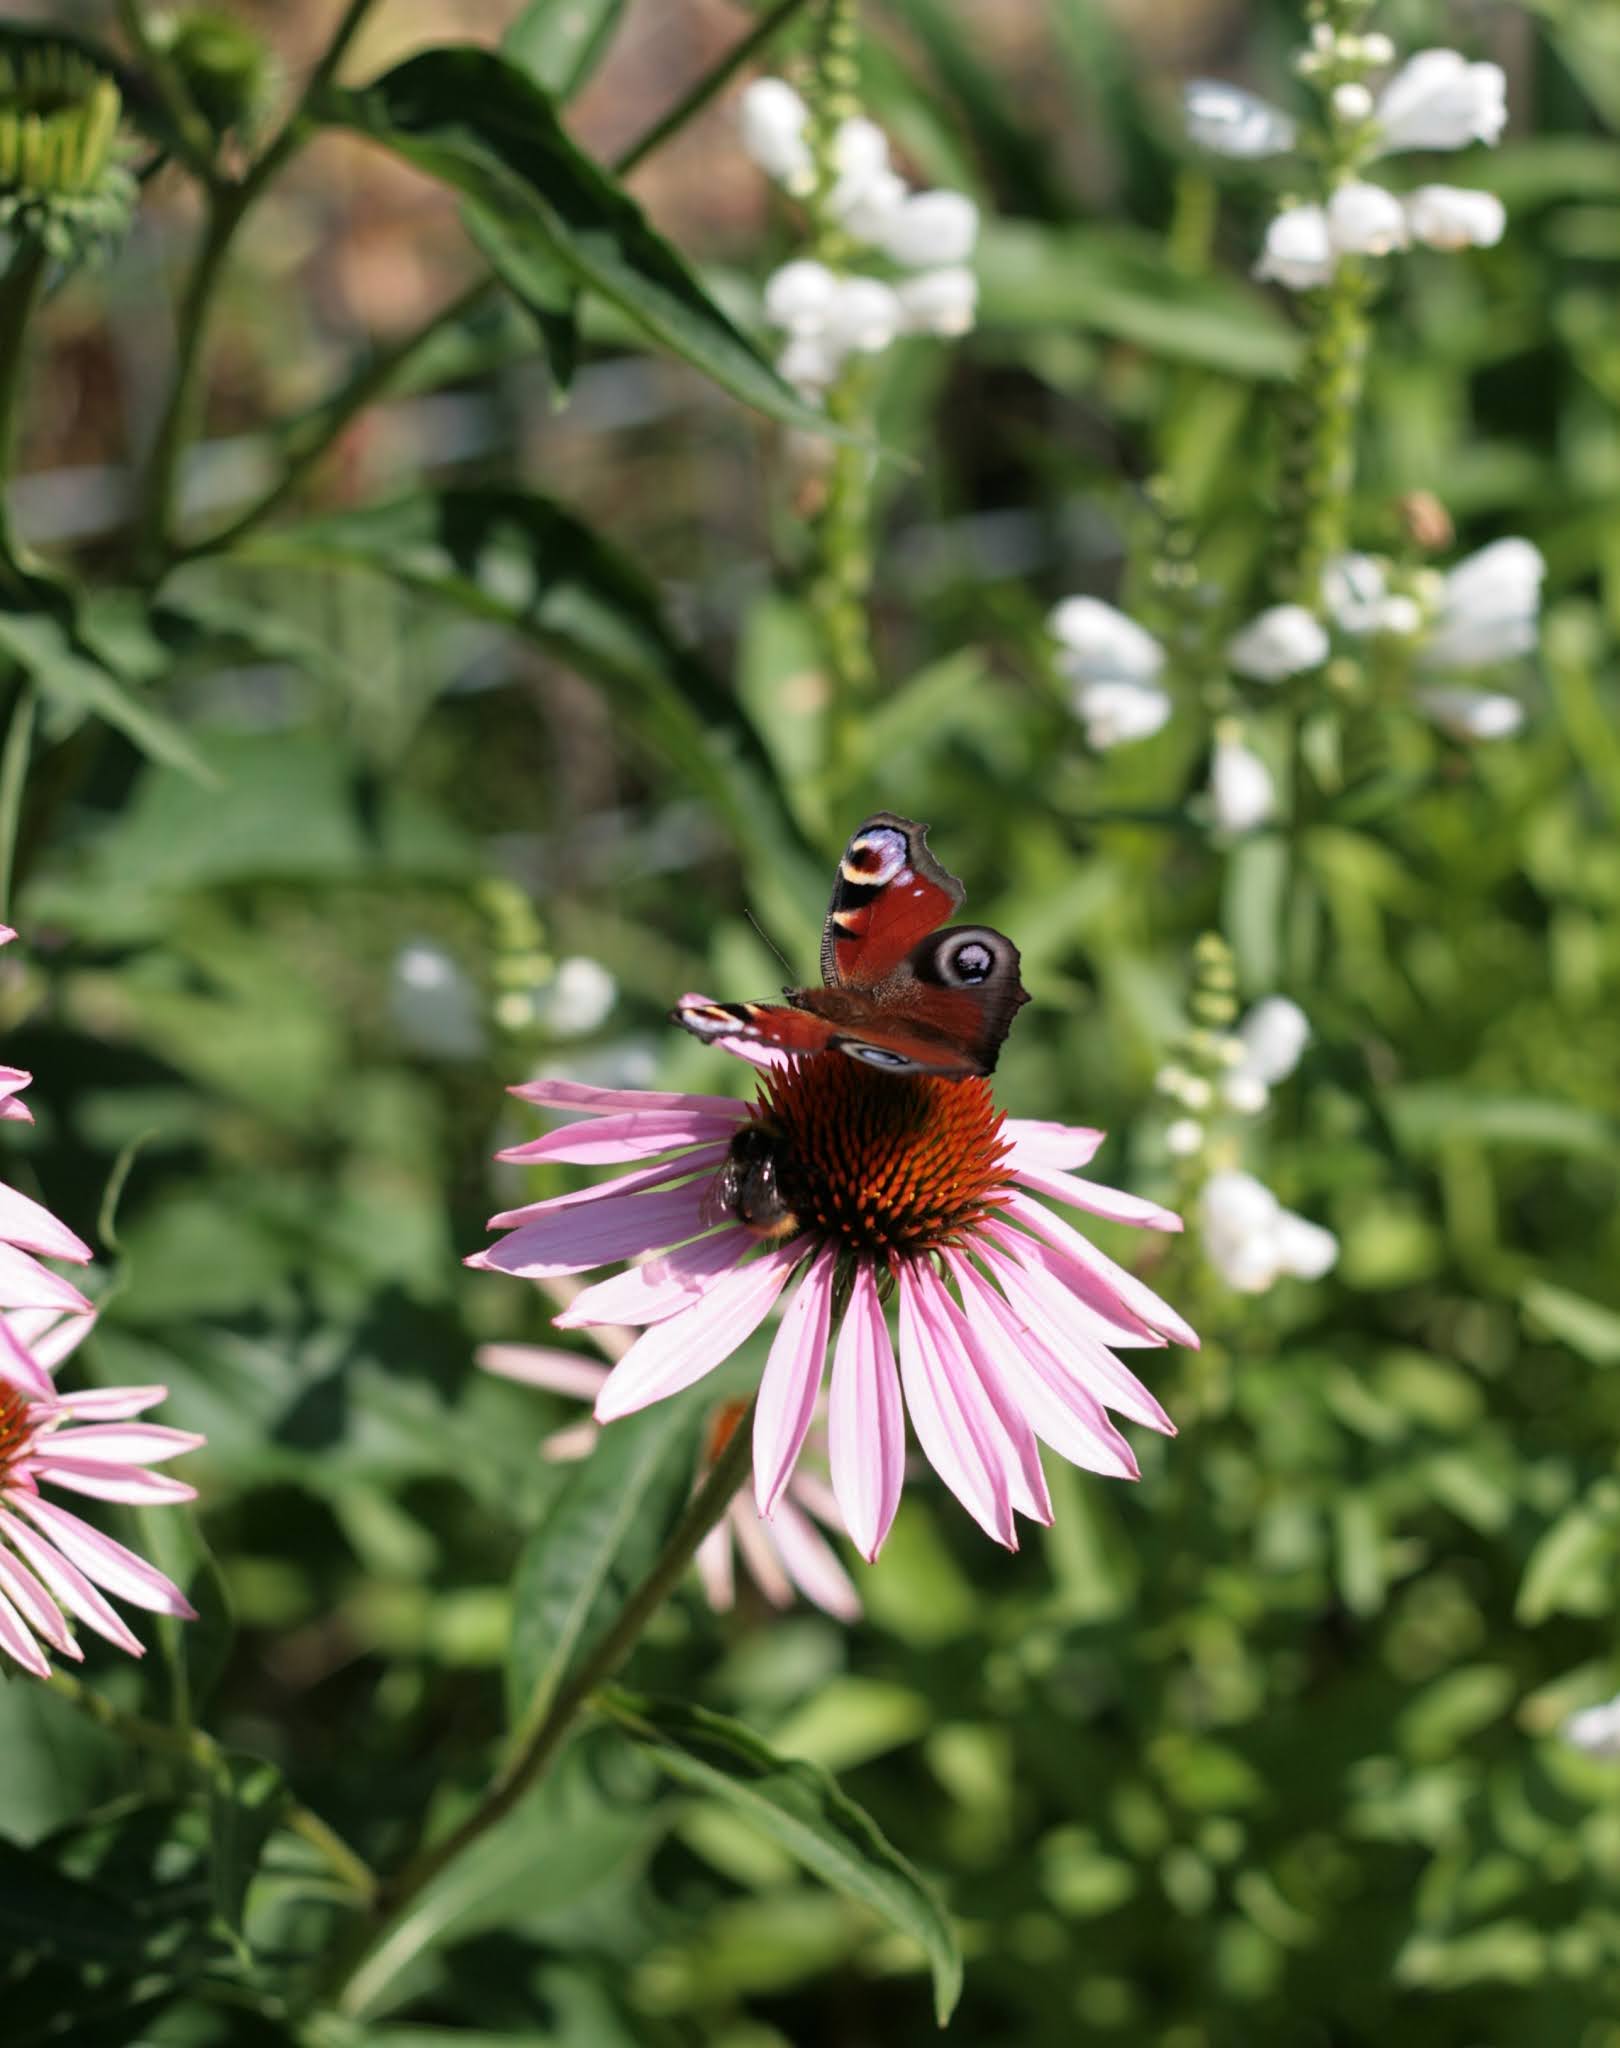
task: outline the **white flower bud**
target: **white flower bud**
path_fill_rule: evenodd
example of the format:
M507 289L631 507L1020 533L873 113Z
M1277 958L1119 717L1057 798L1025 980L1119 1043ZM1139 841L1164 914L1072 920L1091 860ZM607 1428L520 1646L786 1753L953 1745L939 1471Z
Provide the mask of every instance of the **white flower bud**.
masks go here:
M782 266L769 277L764 288L764 311L769 323L800 339L824 334L840 292L840 280L826 265L811 259L799 259Z
M1271 775L1263 760L1239 739L1217 739L1213 751L1208 795L1212 820L1219 832L1236 835L1255 829L1269 820L1275 808L1275 793Z
M1244 1049L1242 1071L1271 1086L1287 1078L1294 1071L1311 1036L1308 1018L1297 1003L1281 995L1264 998L1252 1007L1241 1022L1238 1035Z
M1345 82L1334 88L1331 98L1332 110L1339 120L1347 124L1360 123L1371 116L1374 105L1373 96L1366 86L1357 82Z
M1228 642L1227 657L1232 668L1251 680L1276 682L1315 667L1326 659L1331 647L1324 627L1311 613L1297 603L1274 606L1259 615Z
M1382 68L1393 62L1396 53L1393 41L1385 33L1374 31L1361 37L1360 54L1361 60L1371 68Z
M1316 205L1289 207L1274 217L1268 227L1263 252L1253 271L1258 279L1275 281L1289 290L1302 291L1325 285L1335 272L1337 257L1324 210Z
M1262 1113L1269 1104L1270 1092L1264 1081L1251 1073L1241 1070L1227 1076L1223 1082L1222 1095L1226 1105L1237 1114L1250 1116Z
M769 176L795 190L804 190L814 174L807 136L809 109L798 93L783 80L763 77L752 82L740 96L739 111L742 144L747 154Z
M1059 666L1072 680L1153 682L1163 669L1166 654L1157 641L1133 620L1114 607L1092 596L1075 596L1060 602L1048 616L1048 629L1061 644Z
M1232 1168L1213 1174L1206 1182L1199 1205L1205 1255L1226 1284L1239 1292L1260 1293L1271 1287L1279 1271L1273 1235L1281 1211L1275 1195L1254 1176Z
M1083 726L1088 745L1100 752L1152 736L1166 724L1173 705L1168 693L1154 685L1121 680L1079 682L1073 693L1074 709Z
M1359 180L1340 185L1330 198L1327 211L1330 239L1340 253L1383 255L1407 246L1408 235L1406 217L1398 197L1384 188Z
M804 397L812 401L817 401L837 377L842 366L842 353L832 347L824 336L817 335L793 339L779 356L776 367L780 376Z
M913 333L952 338L970 331L975 323L979 287L973 272L963 266L948 266L920 272L897 283L895 289L901 307L904 330Z
M1157 1091L1179 1101L1182 1091L1189 1076L1185 1068L1173 1063L1162 1067L1155 1077L1154 1085Z
M828 204L832 212L842 220L860 204L868 192L890 174L888 139L882 129L865 117L852 117L841 124L834 139L833 154L837 175L828 197Z
M848 233L858 241L874 246L881 244L891 221L908 196L904 179L894 172L886 169L875 172L856 187L854 195L842 208L839 217Z
M1620 1758L1620 1697L1577 1711L1566 1719L1560 1732L1571 1746L1591 1756L1604 1759Z
M1415 693L1415 703L1446 735L1464 743L1511 737L1521 729L1525 715L1523 705L1512 696L1457 687L1426 686Z
M1543 563L1540 553L1527 539L1512 537L1497 541L1457 565L1445 578L1439 616L1420 658L1429 667L1477 668L1529 653L1536 645Z
M826 339L837 350L876 354L889 346L900 332L903 311L895 291L883 281L858 275L840 279L828 319Z
M562 1037L584 1036L606 1020L617 1000L618 990L613 975L597 961L585 956L571 956L560 962L551 984L543 991L536 1006L540 1020L554 1036Z
M1175 1158L1189 1158L1201 1151L1205 1142L1205 1129L1196 1119L1186 1117L1173 1120L1165 1130L1165 1143L1167 1151Z
M1199 79L1190 81L1184 89L1184 114L1188 138L1195 144L1223 157L1253 161L1283 153L1294 147L1298 127L1290 116L1261 98L1219 80Z
M1285 1209L1280 1211L1273 1229L1273 1244L1278 1266L1282 1272L1305 1281L1313 1281L1324 1277L1337 1262L1339 1251L1338 1239L1333 1232L1294 1212Z
M1379 154L1418 149L1443 150L1461 148L1475 141L1495 144L1506 122L1506 79L1501 67L1491 62L1471 63L1454 49L1438 48L1415 53L1383 89L1375 110L1381 132Z
M1480 190L1442 185L1427 185L1416 189L1406 198L1406 217L1411 234L1418 241L1432 248L1453 251L1470 246L1489 247L1499 243L1505 228L1505 207L1496 195Z
M964 194L949 189L916 193L906 198L890 217L882 238L882 248L899 265L920 269L965 263L973 251L979 228L979 208Z

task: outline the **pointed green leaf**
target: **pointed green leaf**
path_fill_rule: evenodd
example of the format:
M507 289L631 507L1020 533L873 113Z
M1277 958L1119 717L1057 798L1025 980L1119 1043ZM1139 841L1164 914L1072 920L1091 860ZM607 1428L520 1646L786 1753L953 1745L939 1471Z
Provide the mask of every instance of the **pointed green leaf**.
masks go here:
M503 53L561 103L566 101L580 88L606 52L624 9L624 0L530 0L507 29L502 40Z
M76 632L65 619L47 612L0 612L0 650L35 680L46 699L73 712L97 715L120 731L148 757L179 769L207 784L218 781L179 726L140 694L142 678L125 679L115 653L110 664L101 647Z

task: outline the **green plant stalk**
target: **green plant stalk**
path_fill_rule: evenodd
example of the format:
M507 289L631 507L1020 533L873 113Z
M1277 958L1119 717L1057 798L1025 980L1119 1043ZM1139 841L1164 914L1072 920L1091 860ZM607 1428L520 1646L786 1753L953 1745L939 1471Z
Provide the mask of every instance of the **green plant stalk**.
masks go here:
M138 1747L171 1757L192 1772L213 1782L226 1778L226 1755L214 1738L194 1728L164 1724L126 1713L67 1673L53 1671L46 1688L100 1726ZM280 1810L281 1823L315 1849L346 1888L367 1901L373 1896L377 1880L367 1864L322 1818L287 1794Z
M9 923L24 786L31 755L38 700L36 687L31 681L23 683L17 693L0 758L0 923Z
M175 129L179 152L187 167L211 190L219 181L215 137L191 96L181 72L164 49L152 39L139 0L118 0L117 15Z
M337 1950L329 1998L347 2016L360 2016L413 1951L390 1948L390 1938L419 1894L466 1850L501 1822L544 1775L594 1692L616 1674L633 1650L649 1620L684 1576L704 1538L718 1524L747 1475L751 1461L753 1407L751 1402L643 1580L633 1589L603 1637L550 1699L534 1699L515 1731L509 1753L477 1804L440 1840L425 1847L395 1875L378 1885L365 1920Z
M28 579L27 563L11 527L8 496L14 450L17 409L23 385L27 327L42 292L49 260L43 245L27 240L19 242L0 286L0 585L25 585Z

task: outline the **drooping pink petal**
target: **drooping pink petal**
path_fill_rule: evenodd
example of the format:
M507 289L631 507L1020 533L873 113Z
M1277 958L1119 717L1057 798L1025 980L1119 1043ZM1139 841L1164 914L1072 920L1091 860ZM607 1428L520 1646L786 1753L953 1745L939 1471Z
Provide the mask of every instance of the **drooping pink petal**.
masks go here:
M581 1290L552 1321L561 1328L607 1325L643 1326L659 1322L693 1304L714 1283L715 1277L737 1265L756 1240L745 1228L731 1227L713 1233Z
M507 1092L531 1104L594 1116L663 1111L692 1111L740 1121L749 1113L746 1104L732 1097L637 1089L610 1089L559 1079L544 1079L512 1087Z
M14 1516L0 1510L0 1531L35 1572L56 1600L77 1618L126 1653L138 1658L145 1654L144 1647L90 1580L72 1563Z
M1184 1225L1179 1215L1151 1201L1073 1175L1038 1167L1014 1165L1014 1178L1024 1186L1078 1209L1122 1224L1168 1232L1180 1232Z
M185 1482L138 1468L113 1466L65 1455L45 1457L32 1461L30 1467L36 1479L94 1498L131 1505L168 1505L196 1499L196 1489Z
M702 1540L693 1560L708 1603L715 1612L728 1612L735 1603L735 1584L731 1517L725 1514Z
M28 1250L77 1263L87 1263L92 1257L91 1249L42 1205L8 1186L0 1183L0 1239Z
M140 1607L186 1619L197 1617L178 1587L130 1549L39 1496L20 1495L13 1502L19 1512L33 1522L55 1550L105 1590Z
M871 1269L864 1262L857 1266L849 1303L838 1337L831 1376L828 1434L832 1483L844 1522L859 1553L870 1563L876 1559L898 1506L904 1477L904 1422L899 1381L885 1317Z
M35 1634L42 1637L59 1653L75 1661L82 1661L83 1654L67 1627L59 1610L36 1578L5 1547L0 1547L0 1587Z
M8 1066L0 1066L0 1121L16 1121L31 1125L34 1121L31 1109L17 1098L20 1090L31 1084L32 1075L27 1071Z
M1147 1286L1107 1256L1043 1204L1015 1188L1008 1199L1005 1212L1039 1234L1114 1293L1116 1300L1154 1331L1196 1350L1200 1339L1182 1317Z
M531 1345L494 1343L479 1346L474 1357L479 1367L494 1374L565 1395L593 1401L608 1375L608 1367L570 1352Z
M1013 1551L1018 1547L1015 1520L1000 1446L985 1425L982 1393L975 1378L970 1391L957 1364L952 1334L941 1326L917 1279L917 1263L907 1260L899 1268L899 1360L907 1412L923 1452L949 1488L991 1537Z
M976 1380L983 1403L980 1422L987 1435L994 1439L1013 1508L1046 1527L1052 1520L1051 1504L1034 1432L1005 1383L993 1358L979 1345L973 1324L931 1267L919 1261L916 1271L918 1292L939 1332L941 1344L953 1346L962 1384L967 1385L970 1373Z
M1078 1168L1087 1165L1105 1140L1106 1132L1082 1127L1070 1127L1058 1122L1011 1118L1005 1118L1002 1127L1004 1136L1012 1142L1007 1164L1015 1168L1027 1166L1059 1171Z
M29 1308L13 1310L0 1319L10 1334L18 1340L40 1366L51 1371L75 1351L96 1325L96 1313Z
M851 1624L861 1618L862 1608L858 1593L828 1541L801 1510L791 1494L779 1503L769 1527L786 1573L803 1596L835 1619Z
M961 1288L966 1311L982 1350L992 1359L1037 1436L1071 1463L1107 1476L1136 1480L1140 1471L1133 1453L1093 1393L1060 1361L998 1291L961 1254L946 1255Z
M108 1422L73 1428L56 1436L46 1447L49 1455L70 1455L77 1461L111 1465L120 1464L144 1465L161 1462L203 1446L206 1440L202 1435L155 1424Z
M32 1675L42 1678L50 1678L50 1663L11 1603L0 1592L0 1649Z
M534 1279L543 1279L584 1271L606 1263L682 1242L703 1228L701 1189L685 1187L666 1192L643 1194L558 1211L515 1230L501 1242L465 1260L468 1266Z
M664 1111L643 1110L572 1124L504 1152L502 1158L522 1163L608 1164L653 1157L684 1147L727 1141L736 1132L737 1118L684 1109Z
M92 1305L80 1291L65 1279L47 1270L28 1254L9 1244L0 1243L0 1308L56 1308L87 1314L92 1311Z
M725 1146L716 1145L691 1149L674 1159L659 1162L632 1173L619 1174L596 1185L529 1203L491 1217L488 1227L492 1229L514 1228L542 1216L564 1209L665 1185L717 1167L727 1155ZM510 1151L495 1154L498 1160L508 1160L515 1156Z
M773 1540L773 1532L758 1516L751 1502L744 1496L738 1496L732 1504L727 1517L744 1567L760 1591L773 1606L783 1610L792 1604L793 1588Z
M812 1421L822 1381L830 1321L833 1279L837 1260L836 1248L827 1246L817 1256L786 1308L760 1381L753 1428L754 1499L760 1516L771 1517L790 1477Z
M688 1309L647 1329L616 1364L596 1401L596 1419L606 1424L696 1383L728 1358L765 1319L806 1245L797 1239L723 1275Z
M547 1462L556 1463L576 1462L593 1455L602 1427L591 1418L582 1422L564 1427L542 1438L538 1446L540 1456Z
M983 1255L1021 1323L1030 1327L1053 1356L1105 1406L1165 1435L1176 1434L1173 1423L1147 1387L1109 1349L1076 1324L1072 1300L1060 1282L1037 1261L1017 1264L988 1251Z

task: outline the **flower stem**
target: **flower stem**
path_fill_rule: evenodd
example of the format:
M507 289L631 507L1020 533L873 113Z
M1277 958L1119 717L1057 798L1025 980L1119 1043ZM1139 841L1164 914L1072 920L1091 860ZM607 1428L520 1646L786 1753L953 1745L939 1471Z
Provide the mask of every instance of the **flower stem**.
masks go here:
M205 185L211 187L218 181L215 138L192 97L185 80L166 50L153 39L138 0L118 0L117 12L123 28L174 129L178 155Z
M1369 336L1369 286L1363 263L1347 257L1320 296L1304 372L1293 446L1285 460L1284 501L1292 516L1280 566L1281 593L1314 611L1319 609L1321 577L1326 562L1347 548L1355 473L1355 428L1362 395Z
M752 1404L692 1497L650 1570L629 1595L608 1630L549 1699L535 1699L519 1724L507 1758L476 1805L440 1840L427 1846L376 1891L365 1920L335 1960L341 1965L331 1995L340 2010L351 2016L361 2014L414 1951L396 1936L411 1904L439 1874L508 1815L546 1772L592 1694L616 1673L630 1655L649 1620L684 1575L705 1536L719 1522L749 1471L752 1443Z
M737 71L809 4L811 0L779 0L779 4L761 19L756 27L730 48L665 115L661 117L613 162L615 175L626 176L666 142L719 93Z
M49 261L44 245L26 237L17 243L12 259L0 283L0 586L25 585L28 579L27 565L11 528L8 493L14 447L16 417L23 381L27 326L41 294Z

